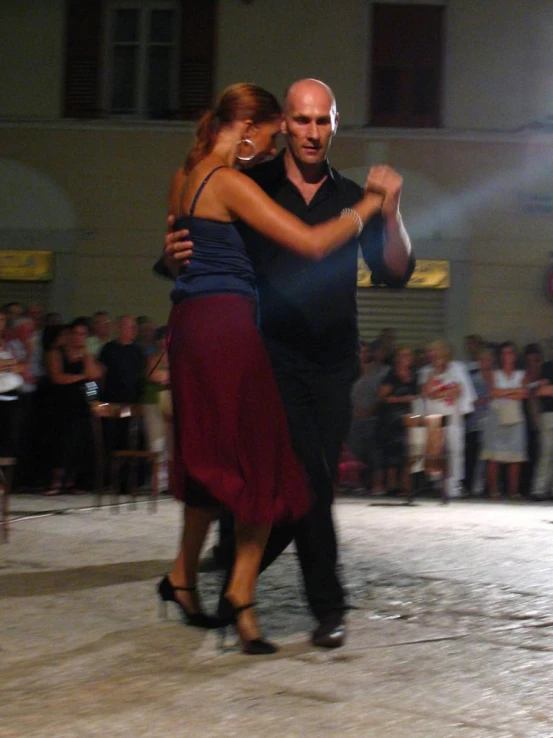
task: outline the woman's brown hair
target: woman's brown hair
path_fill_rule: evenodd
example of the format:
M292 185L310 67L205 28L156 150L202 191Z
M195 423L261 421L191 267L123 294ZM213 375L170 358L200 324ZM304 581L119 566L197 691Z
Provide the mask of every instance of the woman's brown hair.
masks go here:
M277 100L271 93L255 84L245 83L237 83L226 88L221 95L215 108L206 111L198 123L195 143L186 160L184 169L187 174L204 158L212 151L219 131L224 127L240 120L251 120L256 124L269 122L281 116L281 107Z

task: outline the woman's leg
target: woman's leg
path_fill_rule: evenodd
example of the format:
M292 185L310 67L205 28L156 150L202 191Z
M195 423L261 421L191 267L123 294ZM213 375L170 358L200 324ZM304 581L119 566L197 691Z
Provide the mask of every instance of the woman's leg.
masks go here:
M403 495L410 499L411 499L412 495L412 487L411 472L410 467L408 462L405 462L401 469L400 468L401 487Z
M509 463L507 466L508 492L509 499L520 499L521 497L519 490L519 486L521 465L518 461L514 463Z
M398 479L397 468L393 466L389 466L386 471L386 485L388 491L397 491L398 487Z
M271 529L269 525L259 526L247 525L236 521L235 525L236 555L231 577L226 593L226 597L234 607L238 607L250 604L255 601L255 593L260 564ZM253 609L249 608L240 613L237 624L237 628L241 641L243 642L261 637Z
M500 495L498 489L498 462L490 460L488 460L487 465L487 472L488 492L490 499L498 499Z
M181 542L179 551L168 576L171 584L174 588L195 587L197 583L197 576L199 561L203 546L210 524L215 518L217 513L213 508L193 507L183 504L183 522ZM174 594L190 613L195 613L201 610L199 597L196 591L183 591L179 589Z

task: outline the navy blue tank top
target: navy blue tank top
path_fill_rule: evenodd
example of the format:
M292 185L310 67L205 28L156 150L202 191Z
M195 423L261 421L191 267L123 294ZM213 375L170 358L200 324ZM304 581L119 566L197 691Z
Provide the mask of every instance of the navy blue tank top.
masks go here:
M256 297L255 275L243 240L234 223L195 217L194 212L199 197L208 181L215 171L225 167L221 166L215 168L205 177L196 193L191 206L189 215L179 217L175 221L174 230L188 229L194 245L191 259L189 265L183 269L177 278L175 286L171 294L172 301L176 303L188 298L220 293L233 293L245 295L252 298Z

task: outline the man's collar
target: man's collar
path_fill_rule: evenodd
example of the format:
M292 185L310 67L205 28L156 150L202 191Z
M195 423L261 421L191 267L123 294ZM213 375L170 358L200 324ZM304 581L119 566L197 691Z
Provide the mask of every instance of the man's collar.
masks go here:
M285 160L286 147L284 147L274 159L275 167L278 167L279 176L283 179L287 179ZM323 177L326 176L327 180L332 182L332 184L336 186L336 182L334 172L327 159L325 159L323 165L324 167L323 172Z

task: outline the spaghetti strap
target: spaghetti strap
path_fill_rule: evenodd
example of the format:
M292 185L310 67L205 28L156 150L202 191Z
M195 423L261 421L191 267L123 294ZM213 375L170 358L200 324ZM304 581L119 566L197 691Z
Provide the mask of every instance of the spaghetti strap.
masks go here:
M208 173L201 183L196 192L189 210L189 217L192 217L199 197L201 194L205 186L213 174L218 170L222 168L227 168L226 165L221 165L216 167Z

